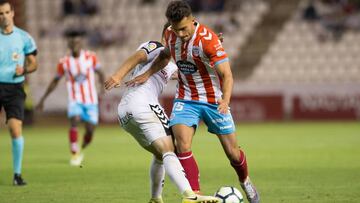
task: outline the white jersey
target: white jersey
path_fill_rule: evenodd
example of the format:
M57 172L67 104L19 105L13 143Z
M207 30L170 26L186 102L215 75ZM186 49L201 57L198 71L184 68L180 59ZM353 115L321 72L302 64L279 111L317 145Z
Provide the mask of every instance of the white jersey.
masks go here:
M148 103L157 102L160 95L170 79L172 74L178 70L176 65L172 62L168 62L170 63L164 68L151 76L144 84L137 86L132 87L128 87L123 96L121 101L127 101L131 100L131 102L140 103ZM132 79L142 74L148 70L164 48L162 44L158 42L154 41L149 41L140 45L137 50L142 50L146 53L147 61L141 64L137 65L130 74Z
M165 136L170 135L169 128L169 121L163 109L160 104L158 99L163 90L170 79L172 74L177 71L177 67L174 63L170 62L165 68L154 74L143 84L132 87L128 87L123 96L118 107L118 115L121 126L135 138L141 146L145 147L149 145L157 139ZM131 73L131 79L143 73L148 70L164 48L160 42L150 41L142 44L137 50L142 50L146 53L147 61L135 67Z

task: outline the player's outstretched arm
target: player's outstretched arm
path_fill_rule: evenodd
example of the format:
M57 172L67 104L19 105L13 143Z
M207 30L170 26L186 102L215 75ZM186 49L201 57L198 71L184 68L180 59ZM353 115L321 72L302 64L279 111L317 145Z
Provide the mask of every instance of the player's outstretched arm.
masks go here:
M147 58L146 54L141 50L136 51L133 55L126 59L124 63L120 66L116 72L106 80L104 84L106 90L109 90L115 87L120 87L120 84L124 77L134 68L139 64L145 62L146 62Z
M45 100L48 96L57 86L60 79L60 77L54 77L53 79L47 88L47 89L45 93L41 98L39 103L37 104L35 108L38 110L42 110L44 105L44 102Z
M216 69L223 82L222 89L223 96L222 94L222 100L218 101L219 107L218 105L218 110L219 112L224 114L228 113L228 109L231 97L233 85L233 78L232 73L229 62L227 61L216 65Z
M159 55L155 60L151 67L144 73L138 76L133 79L126 82L124 83L128 86L132 86L141 84L145 83L148 79L152 75L165 67L169 62L171 58L171 56L169 51L166 47L163 51L161 51Z

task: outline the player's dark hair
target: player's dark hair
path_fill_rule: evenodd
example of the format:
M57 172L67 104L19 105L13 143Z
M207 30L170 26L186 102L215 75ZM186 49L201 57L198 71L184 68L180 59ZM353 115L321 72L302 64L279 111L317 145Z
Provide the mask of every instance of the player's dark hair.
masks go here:
M164 37L165 33L165 32L170 25L171 25L170 22L166 22L163 27L162 33L162 37Z
M69 38L81 37L85 36L86 33L84 31L70 30L68 31L66 31L65 34L66 37Z
M166 16L169 22L179 22L185 17L187 17L191 15L192 11L190 5L185 1L180 0L176 0L169 3L166 12Z
M12 11L14 9L13 6L9 0L0 0L0 6L7 4L9 4Z

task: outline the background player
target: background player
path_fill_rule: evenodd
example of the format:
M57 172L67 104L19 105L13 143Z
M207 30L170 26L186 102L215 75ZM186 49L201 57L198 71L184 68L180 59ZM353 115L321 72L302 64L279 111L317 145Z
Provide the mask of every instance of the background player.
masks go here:
M174 148L170 134L168 119L158 100L158 98L172 75L177 71L176 65L170 62L164 69L151 76L147 82L139 86L129 87L123 95L118 108L119 121L122 127L134 137L142 147L150 152L154 155L150 168L151 190L151 196L150 203L162 203L162 192L165 170L173 182L177 187L183 196L183 203L188 202L219 202L216 198L208 196L201 196L197 195L191 190L191 186L186 178L181 165L174 152ZM105 87L108 91L114 87L118 87L125 76L130 72L131 77L135 77L150 68L151 65L160 52L164 48L161 43L154 41L150 41L141 44L137 51L124 62L120 67L105 83Z
M13 167L14 173L13 184L16 185L21 186L26 184L21 175L24 144L24 139L22 135L22 127L24 116L24 103L26 95L25 95L23 87L25 73L26 74L33 72L37 69L37 62L36 58L37 50L36 45L32 37L28 33L14 25L14 9L8 1L0 0L0 29L1 27L0 39L0 111L3 106L6 113L6 119L12 140Z
M172 56L179 69L178 87L172 113L170 124L176 139L176 145L180 161L185 171L193 190L200 190L199 179L199 172L197 164L191 150L192 141L195 131L200 119L202 119L207 126L209 132L217 135L230 162L237 174L241 185L250 203L258 203L260 198L254 186L249 179L246 158L244 152L238 148L236 139L234 123L229 108L230 101L233 83L232 73L227 55L223 48L219 39L213 31L196 21L192 15L190 6L184 1L173 1L169 3L166 12L166 17L172 26L165 32L166 48L154 63L152 69L142 76L129 82L130 86L133 82L141 83L147 79L149 75L161 68L161 64L166 64Z
M95 83L95 73L99 76L100 83L103 84L104 78L104 73L100 70L100 66L96 54L87 50L82 50L82 42L81 33L76 32L68 33L68 46L70 50L70 54L61 59L57 67L57 73L49 85L45 93L41 99L37 107L39 110L43 109L44 102L47 97L56 87L60 79L65 75L66 79L66 84L68 92L68 116L70 120L70 125L69 136L71 155L70 164L76 166L80 166L84 155L79 149L77 139L78 141L78 125L81 121L85 122L85 131L81 148L85 149L92 140L95 128L98 122L98 98Z

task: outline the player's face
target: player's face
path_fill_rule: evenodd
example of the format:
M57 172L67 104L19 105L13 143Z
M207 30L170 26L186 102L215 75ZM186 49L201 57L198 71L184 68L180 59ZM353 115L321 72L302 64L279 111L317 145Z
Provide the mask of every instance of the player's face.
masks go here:
M76 37L69 39L69 45L68 43L70 50L74 53L79 53L82 47L82 41L80 37Z
M184 42L189 41L194 33L195 30L194 19L192 16L187 16L189 17L184 17L181 21L177 22L171 22L171 28L180 39Z
M0 24L1 28L4 28L13 24L14 12L11 8L10 4L6 3L1 5L0 6Z

